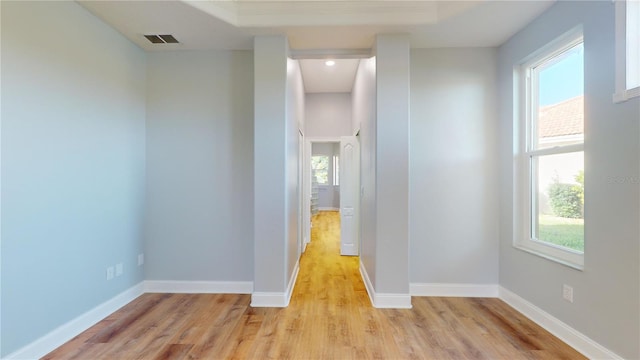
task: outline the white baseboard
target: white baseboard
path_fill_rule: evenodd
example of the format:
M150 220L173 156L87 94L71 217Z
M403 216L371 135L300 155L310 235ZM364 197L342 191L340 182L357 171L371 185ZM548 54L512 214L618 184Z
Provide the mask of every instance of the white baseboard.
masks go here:
M297 279L298 274L300 269L299 264L299 256L298 259L295 264L293 272L289 281L289 283L287 287L287 294L286 303L285 307L289 305Z
M578 331L514 293L502 287L499 287L499 298L531 320L545 329L590 359L608 359L620 360L624 359Z
M108 316L135 299L144 293L143 283L141 282L79 316L55 329L37 340L18 350L8 355L3 359L38 359L49 353Z
M359 263L359 267L360 273L364 283L366 291L369 296L371 304L375 307L374 296L372 295L376 293L375 292L374 289L367 272L361 260Z
M148 280L144 282L144 293L190 293L197 294L202 293L225 294L251 294L253 291L253 282L249 281L164 281Z
M446 284L411 284L411 294L376 294L365 267L360 261L360 272L372 305L377 308L411 308L411 295L420 296L447 296L492 297L497 287L499 298L518 311L590 359L607 359L622 360L620 356L514 293L502 287L494 285ZM201 293L232 293L247 294L252 292L253 282L166 281L144 281L132 287L59 327L35 341L3 358L4 359L39 359L146 292ZM253 292L251 306L256 307L285 307L289 304L299 272L299 264L297 261L285 293L266 292Z
M282 292L253 292L251 298L251 307L286 307L286 293Z
M406 309L412 308L411 299L411 294L398 294L380 293L376 293L365 268L361 260L360 262L360 272L372 305L376 308Z
M299 271L299 261L297 261L285 292L253 292L251 299L251 307L288 307L295 285Z
M447 283L410 283L410 294L413 296L425 296L448 297L486 297L495 298L499 296L499 286L495 284L469 284Z

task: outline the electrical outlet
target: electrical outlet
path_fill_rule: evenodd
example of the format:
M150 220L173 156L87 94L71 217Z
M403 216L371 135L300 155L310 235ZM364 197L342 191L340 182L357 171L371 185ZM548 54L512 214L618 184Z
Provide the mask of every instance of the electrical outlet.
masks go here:
M562 290L562 295L563 299L569 302L573 303L573 289L571 286L564 284Z
M123 275L123 271L124 271L123 267L123 263L119 263L116 265L115 272L115 276L118 277L122 275Z
M112 280L114 277L114 268L113 266L106 268L106 279L108 280Z
M142 266L144 263L144 254L142 253L141 252L138 256L137 262L138 266Z

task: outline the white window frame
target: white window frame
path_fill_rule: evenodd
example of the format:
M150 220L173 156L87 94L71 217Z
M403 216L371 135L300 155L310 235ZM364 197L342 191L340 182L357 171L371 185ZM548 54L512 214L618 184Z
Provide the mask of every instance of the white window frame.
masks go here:
M333 155L332 159L333 161L332 160L333 169L332 167L333 173L333 186L339 186L339 156L337 155Z
M631 87L628 83L627 77L632 66L632 71L640 77L640 43L640 0L615 0L615 47L616 55L615 92L612 99L616 103L623 102L635 97L640 97L640 86Z
M551 58L558 55L584 41L581 25L561 36L532 54L516 68L516 84L520 83L515 100L519 98L520 112L515 114L514 134L517 146L515 158L516 162L514 178L517 192L514 196L514 235L513 246L519 249L579 270L584 269L584 253L531 238L532 230L537 212L536 205L532 199L533 189L537 189L537 176L534 176L532 166L533 158L548 155L579 152L584 150L584 143L532 150L534 138L532 122L536 121L537 114L533 112L538 104L536 83L531 80L532 69Z

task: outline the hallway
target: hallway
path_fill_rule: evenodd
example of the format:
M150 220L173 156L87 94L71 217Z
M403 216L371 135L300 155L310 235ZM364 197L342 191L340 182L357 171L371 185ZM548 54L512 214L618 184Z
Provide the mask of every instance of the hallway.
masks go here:
M290 305L286 308L251 308L249 295L227 294L145 294L48 355L44 359L290 359L584 359L581 355L498 299L413 297L413 309L400 310L378 309L372 307L360 276L357 257L339 256L339 212L320 212L314 223L312 239L300 261L300 271Z
M298 302L305 303L310 302L317 306L327 303L338 303L342 305L359 304L369 304L369 300L358 269L359 265L359 258L350 256L340 256L340 216L338 211L322 211L314 216L310 242L300 260L300 270L292 297L290 306Z

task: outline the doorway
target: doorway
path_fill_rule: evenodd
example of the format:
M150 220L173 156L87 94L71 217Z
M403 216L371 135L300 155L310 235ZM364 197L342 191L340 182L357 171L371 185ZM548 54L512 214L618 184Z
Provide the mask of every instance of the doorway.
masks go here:
M338 138L310 138L306 140L304 157L305 171L303 182L305 193L302 198L309 199L308 205L304 206L305 242L304 248L311 240L311 229L313 225L314 216L321 211L339 211L340 225L340 255L359 256L359 171L359 144L356 136L346 136Z
M303 216L303 251L311 241L311 232L313 215L321 211L338 211L340 222L340 254L359 256L359 203L360 199L359 166L359 141L353 134L360 130L354 120L354 113L361 114L360 109L354 109L354 105L360 105L360 102L354 103L354 91L358 70L367 63L362 62L369 54L355 54L328 61L331 56L309 57L297 57L300 67L305 89L304 112L304 140L305 144L303 166ZM349 166L345 161L345 153L349 158ZM345 179L349 179L349 186L345 186Z

